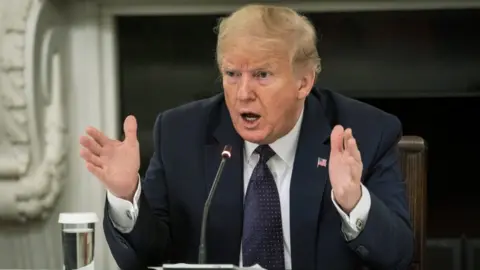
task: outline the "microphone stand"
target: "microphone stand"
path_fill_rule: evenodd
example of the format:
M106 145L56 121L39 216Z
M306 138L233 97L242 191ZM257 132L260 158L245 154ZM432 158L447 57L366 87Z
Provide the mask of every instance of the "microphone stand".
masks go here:
M200 264L206 264L206 232L208 217L210 206L222 173L226 162L231 156L231 146L227 145L224 149L222 153L222 158L211 188L204 206L203 215L202 217L201 232L199 249L198 262Z
M206 250L206 232L208 217L209 209L218 184L220 180L226 161L231 158L231 151L232 147L227 144L222 152L222 158L211 188L208 195L207 199L204 205L201 227L201 232L199 248L198 260L198 264L164 264L162 267L163 270L196 270L215 269L219 269L230 270L237 269L234 265L224 264L206 264L207 257Z

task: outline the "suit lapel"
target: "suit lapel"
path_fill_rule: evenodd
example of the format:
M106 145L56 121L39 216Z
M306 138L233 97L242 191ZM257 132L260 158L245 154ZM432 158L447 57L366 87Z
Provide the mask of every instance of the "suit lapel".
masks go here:
M221 106L219 122L213 133L215 140L205 146L205 195L205 200L213 183L221 158L221 153L225 145L232 145L232 157L225 165L221 178L214 196L212 200L209 216L207 234L207 258L208 262L217 263L232 263L238 266L240 250L243 222L243 140L236 132L230 119L228 111L224 105Z
M325 113L322 105L318 99L310 94L306 101L303 120L292 175L290 191L290 212L292 265L294 269L314 269L315 264L316 250L317 231L323 196L330 196L324 193L325 186L328 180L328 170L327 166L317 166L318 158L322 158L328 160L330 152L330 147L328 143L328 139L331 132L331 127Z

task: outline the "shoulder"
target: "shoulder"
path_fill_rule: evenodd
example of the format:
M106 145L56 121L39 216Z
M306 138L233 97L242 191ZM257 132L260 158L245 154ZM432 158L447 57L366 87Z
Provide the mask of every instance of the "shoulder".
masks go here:
M162 129L167 127L170 129L187 128L191 128L197 124L204 124L210 117L218 114L222 105L224 104L223 94L218 94L211 97L183 104L174 108L169 109L162 112L157 116L157 121L156 125L160 125Z
M210 113L216 108L224 102L223 94L218 94L211 97L187 103L181 105L164 111L161 114L162 120L166 125L166 123L170 124L173 122L178 124L178 120L190 119L191 120L197 120L206 117Z
M401 129L401 124L399 120L396 116L369 104L326 89L319 89L317 92L325 107L338 123L351 127L355 127L358 129L364 129L368 132L374 130L388 128L394 128Z
M225 106L223 94L218 94L208 98L187 103L164 111L158 114L154 127L154 135L157 140L161 138L161 142L166 142L173 145L177 142L182 143L197 143L205 139L205 136L214 124L220 116L223 107Z
M368 159L368 157L372 158L391 148L396 146L402 135L402 125L398 117L364 102L324 89L318 89L317 93L325 106L327 113L332 120L332 125L338 124L346 128L351 128L354 136L358 142L359 148L363 155Z

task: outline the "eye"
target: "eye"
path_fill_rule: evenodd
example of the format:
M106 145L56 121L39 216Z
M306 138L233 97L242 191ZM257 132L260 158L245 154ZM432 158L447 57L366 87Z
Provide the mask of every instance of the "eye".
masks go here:
M260 79L264 79L268 78L269 75L271 75L271 73L266 71L258 71L254 73L254 75L255 77Z
M225 75L230 77L234 77L239 75L238 72L227 70L223 72L225 73Z

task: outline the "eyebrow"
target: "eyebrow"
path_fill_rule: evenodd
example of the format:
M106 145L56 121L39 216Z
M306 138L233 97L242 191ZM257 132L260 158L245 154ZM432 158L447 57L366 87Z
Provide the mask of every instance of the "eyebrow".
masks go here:
M274 67L274 65L267 63L259 65L258 65L248 70L251 72L262 70L271 69L275 68ZM222 70L238 70L240 69L235 67L229 66L228 64L224 66L222 66Z

